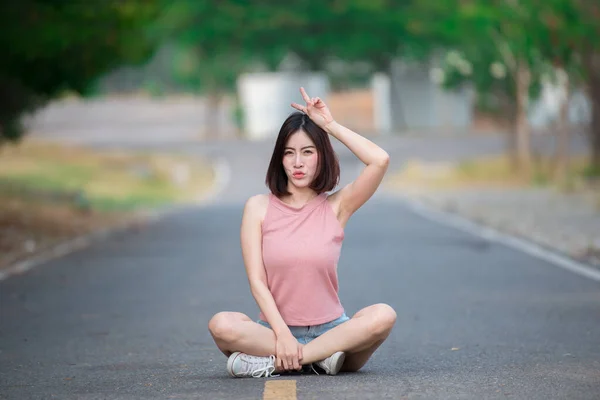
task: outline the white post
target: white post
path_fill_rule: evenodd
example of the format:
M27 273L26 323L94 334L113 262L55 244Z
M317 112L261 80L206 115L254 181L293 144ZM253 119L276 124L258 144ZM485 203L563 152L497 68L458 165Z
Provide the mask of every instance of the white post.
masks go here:
M392 128L391 115L392 110L391 109L390 97L391 93L391 82L389 76L386 74L380 73L376 73L372 78L371 84L373 96L374 127L378 134L389 134Z

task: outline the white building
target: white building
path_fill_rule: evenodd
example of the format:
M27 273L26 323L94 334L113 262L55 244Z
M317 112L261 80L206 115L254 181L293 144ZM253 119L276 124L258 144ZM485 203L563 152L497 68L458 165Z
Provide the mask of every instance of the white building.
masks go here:
M238 92L240 104L243 110L244 118L244 130L247 138L254 140L277 136L283 121L295 110L290 103L304 104L299 89L302 85L311 97L320 97L326 101L329 90L329 84L327 78L324 74L302 74L291 72L279 72L275 73L254 73L241 75L238 80Z

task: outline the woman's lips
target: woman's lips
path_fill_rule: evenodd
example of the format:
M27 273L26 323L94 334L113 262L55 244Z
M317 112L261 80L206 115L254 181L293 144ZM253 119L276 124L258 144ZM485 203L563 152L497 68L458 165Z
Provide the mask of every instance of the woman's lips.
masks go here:
M300 178L304 177L305 174L300 172L297 172L293 173L293 176L296 178Z

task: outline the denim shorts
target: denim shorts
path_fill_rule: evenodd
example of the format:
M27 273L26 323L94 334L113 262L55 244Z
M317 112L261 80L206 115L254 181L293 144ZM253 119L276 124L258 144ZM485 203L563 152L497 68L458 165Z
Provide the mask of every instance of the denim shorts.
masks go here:
M297 339L299 343L306 344L315 339L321 335L350 319L344 312L340 317L332 321L317 325L309 326L289 326L291 332L293 336ZM272 328L269 323L265 321L258 319L257 323L270 329Z

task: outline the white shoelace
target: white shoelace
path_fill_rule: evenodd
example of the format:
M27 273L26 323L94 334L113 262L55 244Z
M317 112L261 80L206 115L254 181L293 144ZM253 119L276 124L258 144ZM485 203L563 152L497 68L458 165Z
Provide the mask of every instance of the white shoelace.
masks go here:
M315 370L314 364L311 363L310 366L311 370L317 375L320 375L316 369Z
M250 375L255 378L266 377L274 377L273 373L275 370L275 356L272 355L268 357L258 357L245 354L240 355L242 363L244 361L244 367L242 373L246 375Z

